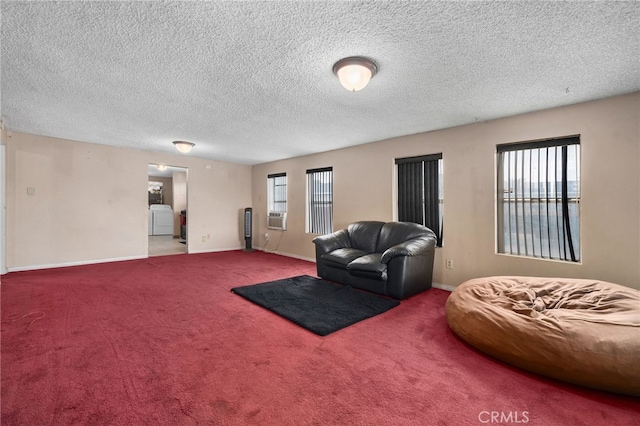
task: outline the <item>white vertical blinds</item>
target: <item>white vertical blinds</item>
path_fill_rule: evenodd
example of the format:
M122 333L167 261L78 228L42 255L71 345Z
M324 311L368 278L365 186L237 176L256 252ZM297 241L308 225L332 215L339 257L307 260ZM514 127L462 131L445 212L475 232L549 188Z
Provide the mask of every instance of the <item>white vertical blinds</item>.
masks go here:
M580 262L580 141L578 136L517 144L497 145L498 184L498 252L502 253L575 262Z

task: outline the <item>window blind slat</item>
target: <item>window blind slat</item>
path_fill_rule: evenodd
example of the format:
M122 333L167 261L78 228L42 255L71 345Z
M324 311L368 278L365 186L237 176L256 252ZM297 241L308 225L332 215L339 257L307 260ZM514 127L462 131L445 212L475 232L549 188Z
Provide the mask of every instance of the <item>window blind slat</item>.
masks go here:
M521 235L519 231L520 230L519 209L519 193L520 189L518 180L515 181L514 188L514 205L515 215L514 219L515 221L514 229L516 237L516 254L519 255L521 251L520 248ZM517 177L519 172L517 152L514 152L515 159L514 168Z
M556 237L558 253L558 258L564 259L563 248L563 243L561 233L561 218L559 212L559 207L562 208L558 204L558 165L559 167L558 158L558 150L555 146L554 151L555 158L554 159L554 187L555 207L556 229Z
M511 180L512 173L511 160L511 154L509 151L506 158L507 167L508 191L507 190L508 198L508 227L507 227L509 242L509 248L508 252L513 254L513 237L512 239L513 231L513 225L511 220L512 216L512 199L515 189Z
M529 177L528 196L527 196L529 212L530 224L529 222L531 251L534 257L536 257L536 252L534 235L533 222L534 213L533 212L533 196L532 187L533 181L532 177L533 169L533 157L536 151L532 151L529 156Z
M439 172L438 161L424 161L424 192L425 196L424 213L425 220L424 225L434 231L439 238ZM439 240L438 246L442 244Z
M546 193L546 224L548 247L548 257L552 259L551 252L551 234L549 214L549 208L550 192L549 167L546 168L546 179L545 183ZM547 166L548 166L549 162L549 149L548 146L545 150L546 154Z
M564 227L562 228L566 230L566 238L565 238L569 251L570 258L565 260L576 261L576 258L573 245L571 229L569 217L568 183L568 146L562 146L562 162L563 166L562 171L562 214Z

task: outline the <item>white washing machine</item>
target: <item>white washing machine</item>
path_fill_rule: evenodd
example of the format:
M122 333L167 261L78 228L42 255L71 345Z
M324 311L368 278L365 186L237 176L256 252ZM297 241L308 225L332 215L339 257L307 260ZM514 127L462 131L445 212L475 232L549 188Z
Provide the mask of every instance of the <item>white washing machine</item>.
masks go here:
M174 220L172 207L169 205L153 204L149 207L150 213L150 219L151 223L150 226L152 235L173 235Z

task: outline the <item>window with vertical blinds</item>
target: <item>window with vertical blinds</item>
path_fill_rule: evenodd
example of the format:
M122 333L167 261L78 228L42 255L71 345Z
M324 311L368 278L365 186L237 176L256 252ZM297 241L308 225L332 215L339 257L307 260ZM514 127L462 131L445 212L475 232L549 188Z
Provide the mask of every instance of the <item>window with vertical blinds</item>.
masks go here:
M396 159L397 171L397 196L398 200L397 211L399 221L419 223L431 229L437 235L437 245L441 248L443 239L443 202L442 179L443 170L442 159L442 154L436 154L414 157Z
M287 178L286 173L268 174L268 212L287 212Z
M575 262L580 262L580 136L571 137L524 143L497 145L497 193L498 252L508 254Z
M332 232L333 185L332 171L332 167L326 168L306 170L307 178L307 232L319 234L327 234Z

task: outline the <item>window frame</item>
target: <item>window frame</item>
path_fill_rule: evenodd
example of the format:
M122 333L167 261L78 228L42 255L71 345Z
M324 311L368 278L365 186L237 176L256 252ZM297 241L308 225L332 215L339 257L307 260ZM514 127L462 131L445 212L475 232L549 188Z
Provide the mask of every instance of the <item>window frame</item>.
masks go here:
M281 212L286 213L288 209L288 201L287 174L284 172L281 173L267 174L267 212ZM284 200L278 200L277 197L278 192L277 187L284 187ZM278 182L278 178L284 178L284 184ZM283 204L284 208L279 208L276 204Z
M310 233L322 235L333 232L333 167L325 167L306 170L307 183L306 198L306 219L305 232ZM318 197L314 197L322 185L328 185L329 191L322 194ZM328 213L326 208L317 208L322 204L328 205ZM328 177L328 182L322 180ZM317 177L320 179L313 179Z
M396 216L398 220L418 223L431 229L436 235L437 247L443 247L443 232L444 198L443 183L440 178L443 174L444 165L442 153L400 158L395 158L396 178ZM407 169L407 173L402 172L404 167L412 167L412 170ZM437 208L432 207L437 204ZM403 194L407 195L406 199Z
M501 144L496 146L496 250L498 254L514 255L528 258L580 263L581 259L581 153L580 135L516 143ZM569 177L569 168L573 169L573 174ZM508 201L508 211L504 208ZM505 189L505 181L512 182L507 184ZM529 173L527 186L527 169ZM537 202L537 208L532 207ZM508 219L504 216L508 213Z

